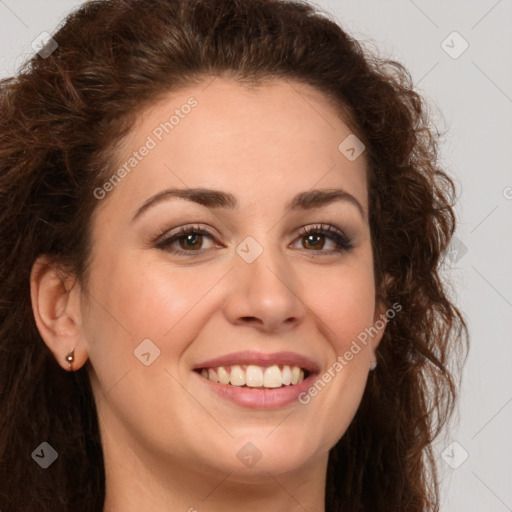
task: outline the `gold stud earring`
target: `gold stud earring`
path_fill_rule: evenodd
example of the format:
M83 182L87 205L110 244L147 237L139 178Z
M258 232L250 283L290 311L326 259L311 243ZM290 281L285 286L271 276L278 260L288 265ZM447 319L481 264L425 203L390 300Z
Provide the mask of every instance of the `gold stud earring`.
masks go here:
M74 348L65 358L69 365L69 370L72 371L72 365L74 361Z

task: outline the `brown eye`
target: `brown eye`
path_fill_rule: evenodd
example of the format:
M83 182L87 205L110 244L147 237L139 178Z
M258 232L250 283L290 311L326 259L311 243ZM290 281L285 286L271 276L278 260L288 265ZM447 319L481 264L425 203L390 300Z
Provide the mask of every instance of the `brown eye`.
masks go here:
M203 234L188 234L188 235L180 237L177 240L181 248L185 250L196 249L200 249L202 244L203 238Z
M308 252L317 252L320 254L312 256L330 255L329 254L344 252L354 248L352 241L337 227L330 225L317 225L303 228L300 232L300 238L302 241L302 248L308 249ZM335 246L330 249L325 250L325 244L329 242Z
M203 245L206 239L214 240L214 236L209 233L200 227L183 226L171 233L162 240L156 243L155 246L160 249L173 253L189 255L193 256L201 254L205 249ZM177 243L179 247L175 247Z
M318 239L324 238L324 244L325 242L325 235L321 234L309 234L305 236L305 238L306 244L311 248L317 250L323 248L323 243ZM303 248L307 248L309 247L305 247Z

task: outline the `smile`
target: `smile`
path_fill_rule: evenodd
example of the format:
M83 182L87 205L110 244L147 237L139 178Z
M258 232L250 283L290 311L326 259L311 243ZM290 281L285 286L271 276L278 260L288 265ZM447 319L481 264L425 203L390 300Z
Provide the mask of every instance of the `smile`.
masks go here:
M298 366L290 365L279 365L275 364L263 366L251 364L247 365L218 366L214 367L197 369L197 371L205 378L215 383L239 387L252 388L262 388L273 389L300 384L309 376L309 371Z

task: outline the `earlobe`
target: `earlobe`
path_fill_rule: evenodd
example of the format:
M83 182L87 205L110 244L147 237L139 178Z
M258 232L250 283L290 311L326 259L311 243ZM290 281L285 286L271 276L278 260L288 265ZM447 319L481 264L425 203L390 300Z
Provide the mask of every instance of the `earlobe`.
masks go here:
M81 328L80 287L75 277L60 269L48 256L40 256L33 265L30 280L32 309L38 330L45 343L52 352L59 365L68 371L73 371L81 367L87 361L87 355L83 341Z

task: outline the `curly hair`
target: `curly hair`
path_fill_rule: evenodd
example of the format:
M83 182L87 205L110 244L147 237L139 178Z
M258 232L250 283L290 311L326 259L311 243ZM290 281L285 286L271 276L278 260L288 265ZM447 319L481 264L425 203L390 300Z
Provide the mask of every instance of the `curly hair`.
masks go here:
M170 92L203 81L209 77L229 75L242 82L258 84L274 78L311 85L324 94L366 146L371 236L377 292L388 304L399 303L403 309L387 327L377 351L378 367L370 375L357 415L329 454L325 511L439 511L439 481L432 443L452 416L458 392L458 373L467 354L468 338L465 318L455 305L440 271L455 225L455 185L439 165L437 137L430 126L426 100L414 91L410 74L398 61L373 55L326 14L299 0L97 0L88 2L69 15L53 36L59 47L46 59L34 54L15 76L0 81L0 411L0 507L9 511L102 512L105 495L105 475L96 408L85 366L76 372L63 372L36 329L30 298L30 274L36 258L44 254L72 271L86 287L90 259L91 220L98 203L92 191L112 175L116 147L129 132L140 111ZM43 439L58 448L59 461L43 472L31 459L31 453Z

